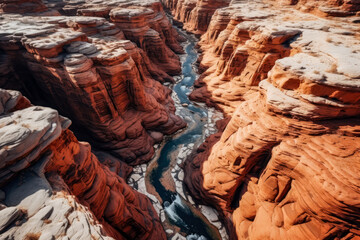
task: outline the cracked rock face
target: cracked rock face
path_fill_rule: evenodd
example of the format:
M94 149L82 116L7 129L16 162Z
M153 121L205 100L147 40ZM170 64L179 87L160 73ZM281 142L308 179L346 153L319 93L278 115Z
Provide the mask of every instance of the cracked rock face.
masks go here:
M50 1L45 4L59 13L71 15L70 7L76 8L75 14L84 16L48 16L38 17L30 15L3 14L0 20L0 68L4 70L0 74L0 86L5 88L19 90L35 103L55 107L62 114L71 118L79 135L88 140L96 147L110 152L122 160L132 165L136 165L150 160L154 153L153 144L164 134L171 134L184 127L185 123L181 118L175 115L175 107L168 88L160 84L165 81L173 81L171 76L180 72L180 61L176 54L183 51L178 42L180 38L163 11L161 3L157 1L138 2L120 1L99 3L90 1L85 3L80 1L74 6L67 5L63 6ZM99 18L98 10L104 7L109 10Z
M334 18L318 13L320 6L337 6L345 11L347 1L318 1L311 13L304 13L305 9L299 9L305 2L310 6L312 1L292 1L290 8L285 2L262 1L232 1L229 6L217 9L212 16L206 31L202 36L199 46L203 54L199 60L202 73L191 95L192 99L205 102L220 109L231 119L224 129L209 138L198 150L197 156L185 163L185 183L197 200L214 206L222 212L232 239L355 239L360 236L359 227L359 149L360 82L359 73L360 53L357 17ZM175 12L178 1L173 1L167 6ZM352 1L353 6L347 15L356 13L356 1ZM186 20L178 18L187 25ZM197 5L202 1L193 1Z
M83 142L79 142L68 128L70 124L69 120L58 115L57 111L44 107L30 106L30 102L18 92L0 89L1 107L1 132L0 199L0 239L7 239L115 239L165 239L165 234L157 215L149 199L128 186L124 180L106 166L100 163L96 156L92 154L90 144ZM110 159L103 154L102 159Z

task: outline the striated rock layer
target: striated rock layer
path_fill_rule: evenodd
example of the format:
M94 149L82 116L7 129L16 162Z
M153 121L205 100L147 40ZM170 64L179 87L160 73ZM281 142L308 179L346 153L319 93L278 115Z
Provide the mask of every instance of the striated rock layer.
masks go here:
M198 34L202 34L206 32L207 28L212 16L217 9L223 7L228 6L231 0L169 0L162 0L163 4L170 10L175 20L179 21L184 23L184 29Z
M0 165L0 233L0 239L129 239L166 239L165 233L154 209L149 199L143 195L130 188L123 179L100 163L95 155L91 153L91 146L87 143L78 141L71 131L67 129L70 124L69 120L58 115L57 111L44 107L30 106L30 102L17 91L7 91L0 89L1 138Z
M77 12L86 16L58 16L40 17L16 15L3 15L0 21L0 70L0 87L19 90L35 102L54 107L64 115L71 118L79 134L90 141L94 146L108 151L128 163L134 165L148 161L154 153L153 143L162 139L163 134L171 134L184 127L185 123L181 118L175 115L175 107L168 88L160 84L173 79L169 76L180 73L180 62L176 53L183 51L177 41L181 40L165 15L160 2L150 1L142 3L117 1L99 6L94 5L90 2L77 4ZM104 18L96 16L101 6L107 6L108 12L102 15L109 18L110 22ZM60 13L71 13L69 6L53 7ZM47 2L49 7L57 4L53 2Z
M191 96L193 100L203 101L222 110L231 119L224 129L212 136L199 148L196 156L185 164L185 182L193 196L200 201L213 205L222 213L231 237L239 239L356 239L360 237L360 201L360 159L360 122L358 118L360 114L360 45L356 17L331 19L301 12L296 9L259 1L233 1L228 7L216 10L199 45L204 54L199 60L202 73Z
M276 5L280 4L281 5L292 5L296 6L299 10L307 12L311 12L321 16L328 16L341 17L355 15L359 15L360 9L360 2L355 0L322 0L318 1L298 0L282 0L280 1L273 1Z

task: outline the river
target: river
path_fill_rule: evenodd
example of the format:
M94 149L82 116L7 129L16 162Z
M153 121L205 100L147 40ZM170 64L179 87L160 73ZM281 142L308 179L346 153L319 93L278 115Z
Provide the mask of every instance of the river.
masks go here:
M182 147L186 147L190 146L195 147L202 143L205 139L206 135L209 135L209 130L206 130L208 123L214 121L209 115L209 111L205 105L201 104L196 104L189 100L188 96L197 77L196 68L195 63L198 57L198 53L195 48L197 40L194 36L186 33L178 28L179 33L183 35L187 40L184 46L185 50L185 54L181 56L182 62L182 76L178 78L173 88L174 93L173 97L178 106L177 114L183 117L188 122L188 128L173 138L167 141L161 150L159 157L157 161L157 166L151 170L149 179L162 201L162 206L170 223L178 227L182 233L186 235L187 239L212 240L222 239L218 231L213 225L212 226L197 208L195 204L189 202L183 197L187 193L180 194L179 192L167 189L164 185L161 179L165 171L169 170L174 159L174 153ZM185 191L180 187L181 191Z
M183 183L184 173L181 167L182 164L191 153L195 149L211 134L216 133L215 122L223 117L222 113L208 107L202 103L196 103L189 100L188 95L192 90L194 83L198 76L197 71L196 61L198 57L198 53L195 47L198 40L195 36L175 27L179 32L187 41L182 44L186 54L179 55L182 63L182 75L175 77L176 83L172 86L168 86L173 89L172 97L175 103L176 109L176 114L182 117L188 124L187 128L183 130L171 137L165 137L164 142L160 145L155 145L156 154L151 162L134 167L133 172L128 179L128 184L135 189L149 197L155 209L159 215L162 223L167 233L169 239L173 239L182 240L185 236L187 240L229 240L224 226L220 220L218 214L215 209L207 206L195 204L191 197L184 188Z

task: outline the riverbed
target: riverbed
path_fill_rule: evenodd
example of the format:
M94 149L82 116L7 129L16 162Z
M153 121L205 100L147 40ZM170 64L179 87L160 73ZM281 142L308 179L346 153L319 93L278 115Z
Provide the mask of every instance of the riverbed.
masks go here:
M186 191L183 186L184 173L180 166L192 152L195 149L211 134L216 133L215 121L222 119L222 114L214 109L208 107L204 104L196 103L189 100L188 96L192 90L194 82L198 78L196 62L198 55L195 47L197 43L197 38L193 35L178 29L179 33L185 37L187 41L183 43L185 54L180 55L182 66L182 75L175 77L176 83L172 87L173 91L172 95L176 108L176 114L182 117L187 122L188 127L180 132L171 137L167 137L163 144L154 146L157 151L153 160L148 164L144 164L134 168L134 172L129 178L128 183L137 190L147 195L151 200L161 219L169 239L189 239L209 240L228 239L225 228L219 219L218 214L215 209L207 206L195 204L191 197Z

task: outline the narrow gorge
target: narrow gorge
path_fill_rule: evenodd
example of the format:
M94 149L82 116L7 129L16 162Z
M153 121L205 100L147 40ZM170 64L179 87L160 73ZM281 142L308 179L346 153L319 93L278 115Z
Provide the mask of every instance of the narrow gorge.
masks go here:
M0 239L8 240L91 239L213 240L260 239L360 239L360 2L352 0L252 0L34 0L0 0Z

